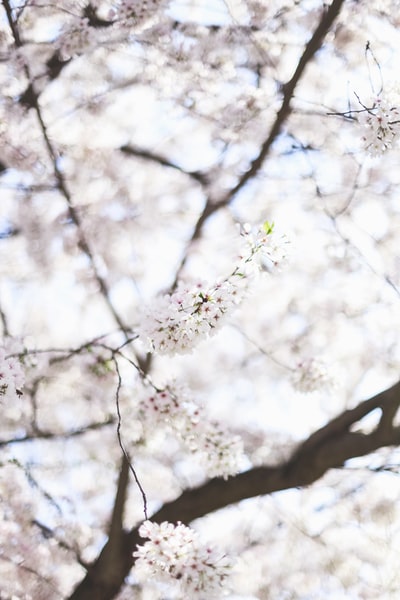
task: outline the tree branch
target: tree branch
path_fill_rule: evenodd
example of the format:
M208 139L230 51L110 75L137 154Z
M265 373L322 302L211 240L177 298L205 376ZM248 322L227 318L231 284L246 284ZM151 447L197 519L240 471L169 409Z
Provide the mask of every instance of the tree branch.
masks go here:
M129 543L129 537L123 528L123 515L126 502L130 466L125 454L122 459L117 489L108 535L108 540L95 563L89 567L85 578L72 595L76 599L86 599L95 600L104 598L113 598L117 595L132 564L131 554Z
M250 180L257 176L273 144L280 132L291 111L291 102L295 89L303 74L308 64L322 45L323 41L339 14L345 0L333 0L330 6L323 13L322 18L305 48L291 79L282 86L283 96L282 103L275 120L267 137L261 147L259 152L250 164L249 168L239 179L235 186L228 191L220 200L216 201L212 197L208 197L204 207L194 227L192 235L187 245L184 255L178 268L172 289L176 287L181 272L186 262L189 248L200 236L205 223L211 215L231 203Z
M209 513L246 499L288 489L307 486L318 480L330 469L343 467L346 461L352 458L366 455L382 447L400 445L400 428L394 426L393 421L400 404L400 381L390 388L359 404L355 408L345 411L318 430L301 443L288 461L276 466L264 466L251 469L227 480L213 478L197 488L184 491L178 498L166 504L150 518L156 522L168 521L173 522L180 521L186 524ZM116 588L116 577L109 586L102 577L102 565L108 550L108 542L86 576L68 600L112 600L119 590L133 563L132 553L141 541L136 527L124 535L124 545L129 556L125 558L125 571L120 570L120 587ZM352 426L378 407L382 410L382 416L376 428L369 434L351 431Z
M203 173L199 171L187 171L175 163L168 160L162 156L154 152L136 147L131 145L126 145L119 147L120 151L127 155L135 156L141 158L146 159L162 166L171 167L169 168L175 169L193 179L205 187L209 182L207 176Z
M43 431L39 430L33 433L29 433L21 437L11 438L4 440L0 440L0 448L8 445L34 441L39 440L62 440L68 439L86 434L87 432L100 429L116 423L116 418L110 415L108 418L103 421L91 423L83 427L62 433L56 433L48 431Z

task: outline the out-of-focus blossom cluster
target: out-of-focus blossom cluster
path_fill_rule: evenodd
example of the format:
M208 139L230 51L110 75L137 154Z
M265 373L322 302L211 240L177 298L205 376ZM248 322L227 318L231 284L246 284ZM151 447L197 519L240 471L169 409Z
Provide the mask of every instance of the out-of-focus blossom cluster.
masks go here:
M13 400L17 396L22 395L22 391L25 381L25 376L19 359L15 357L7 357L6 351L4 347L0 347L0 402L3 400Z
M250 279L254 273L267 268L266 261L275 267L287 258L289 241L286 237L275 236L272 225L266 222L253 236L250 228L244 228L242 232L246 240L246 247L235 270L226 279L211 285L200 281L190 285L180 283L176 291L158 298L144 310L138 332L143 339L149 341L151 349L160 354L188 353L201 341L215 334L225 319L242 300L246 293Z
M222 424L209 419L204 409L200 406L183 390L175 392L167 388L163 390L144 395L139 403L137 416L146 432L151 433L152 430L157 430L161 427L166 427L181 440L184 446L195 456L205 469L208 477L222 477L226 478L237 473L243 464L244 456L242 441L239 436L233 435Z
M159 524L146 520L139 529L140 536L148 539L143 546L139 546L134 554L136 559L135 574L139 581L154 581L169 588L168 597L178 599L205 599L221 598L222 589L231 569L231 561L224 555L202 543L196 532L180 523L176 525L166 522Z
M67 60L73 57L84 53L101 45L101 40L98 36L99 32L109 29L111 25L122 27L130 27L140 26L144 22L155 16L159 11L167 6L169 0L122 0L115 2L106 13L100 3L95 1L89 4L89 13L85 12L83 16L70 19L63 27L57 41L57 45L62 59Z
M379 156L392 147L394 141L397 139L400 132L400 108L382 97L377 97L373 102L372 108L367 109L360 114L359 121L363 129L363 138L365 150L372 156Z
M310 393L318 391L332 391L337 385L337 379L335 374L324 361L316 358L307 358L298 363L297 368L294 370L292 378L292 383L296 390L303 393Z
M95 42L95 29L90 26L89 19L85 17L83 18L75 19L66 26L58 39L58 46L62 59L65 60L70 58L76 55L80 55L91 48Z
M120 0L110 12L110 17L116 20L133 20L134 23L138 23L150 17L157 11L164 7L169 3L165 0Z
M9 453L3 451L0 466L0 582L0 598L20 600L36 599L41 600L53 598L56 589L60 589L62 576L59 571L54 569L54 563L65 559L65 547L70 546L78 549L80 543L88 544L91 540L89 527L79 524L75 527L71 527L71 522L67 517L65 521L57 511L58 523L57 530L42 524L42 519L37 516L43 509L44 490L32 476L31 472ZM56 504L48 495L49 502L46 506L46 523L52 523L53 515ZM63 541L59 544L55 542L56 538ZM64 530L69 533L64 536ZM83 537L83 530L87 535Z

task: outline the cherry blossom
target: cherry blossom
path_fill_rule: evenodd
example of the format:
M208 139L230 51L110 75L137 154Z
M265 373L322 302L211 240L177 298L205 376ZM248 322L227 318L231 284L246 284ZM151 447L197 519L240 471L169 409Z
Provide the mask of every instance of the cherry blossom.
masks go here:
M246 242L246 246L250 251L248 255L244 254L241 266L246 274L252 273L263 270L280 269L286 265L290 260L291 253L293 252L293 246L292 241L286 233L280 233L276 231L275 224L265 221L262 225L254 228L247 224L241 225L241 234L244 238Z
M140 401L135 411L131 412L124 422L124 430L129 438L131 426L138 421L142 424L144 439L150 439L153 431L160 432L160 428L165 428L174 434L177 438L203 468L209 477L226 477L238 473L245 463L244 456L243 443L240 437L231 433L223 424L209 418L205 409L181 386L174 386L175 389L167 387L161 390L143 393Z
M150 342L152 349L161 354L180 353L186 353L192 350L199 342L216 333L223 321L242 299L242 289L233 281L229 279L210 286L203 282L198 282L192 285L180 283L175 293L159 298L144 311L144 318L139 330L142 338L147 338Z
M172 588L173 598L184 600L185 598L206 599L220 598L222 593L222 587L225 583L230 571L232 564L228 558L213 548L206 546L200 539L198 534L193 530L180 523L176 525L166 522L159 524L147 521L141 525L139 532L141 536L149 540L139 547L133 556L136 558L135 573L140 582L151 580L167 585Z
M8 357L4 348L0 348L0 402L5 401L12 401L17 396L22 395L22 391L25 381L25 375L20 361L16 357Z
M160 354L183 354L189 352L201 341L215 334L227 318L240 303L248 291L253 274L263 269L266 260L274 266L282 263L287 258L289 241L285 236L276 237L273 231L273 226L267 222L252 235L251 229L243 228L242 233L247 241L238 265L229 277L211 285L202 281L186 284L180 281L175 292L158 298L151 304L144 308L139 333L143 340L148 340L152 350Z
M363 129L363 138L365 150L372 156L379 156L391 148L400 131L400 107L394 105L383 97L376 97L372 103L372 108L368 109L360 113L359 122Z
M95 40L95 32L94 28L90 26L89 19L85 17L74 20L66 26L58 39L58 44L63 60L67 59L84 52L91 48Z
M397 77L398 5L394 0L367 3L339 0L296 2L253 0L1 0L0 193L0 412L0 598L18 600L74 600L103 594L120 600L173 598L206 600L230 595L237 600L268 597L319 598L397 598L399 588L398 549L400 545L398 426L400 294L398 171L399 97L389 95L387 83ZM366 94L353 111L329 113L348 107L349 83ZM334 368L346 364L338 386ZM132 558L139 531L145 539ZM310 440L319 440L310 464Z
M118 4L111 14L119 20L132 20L133 25L141 22L141 21L150 17L158 10L164 7L168 4L168 0L119 0Z
M336 387L337 383L336 377L332 370L329 367L327 363L320 359L314 357L305 359L298 363L295 370L293 371L292 382L294 386L299 392L306 393L310 393L318 391L331 391Z

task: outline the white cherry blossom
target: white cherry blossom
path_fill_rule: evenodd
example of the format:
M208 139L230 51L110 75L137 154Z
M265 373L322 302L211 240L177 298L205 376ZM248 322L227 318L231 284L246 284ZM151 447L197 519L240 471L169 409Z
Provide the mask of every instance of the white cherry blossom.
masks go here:
M222 477L226 478L239 472L244 463L244 456L243 443L239 436L232 434L224 424L210 419L205 409L192 398L188 391L178 387L175 391L168 387L162 390L143 393L135 412L131 413L124 426L128 436L132 421L140 421L146 437L151 437L152 431L159 431L162 427L174 434L186 450L190 452L202 466L209 477Z
M222 589L231 569L231 561L221 553L203 543L196 532L181 523L176 525L166 522L159 524L146 520L139 529L140 536L149 539L133 553L136 560L134 571L139 581L147 581L152 580L157 583L166 584L171 588L172 598L183 600L188 598L195 599L214 599L221 597Z
M22 391L25 381L25 375L20 362L16 357L8 357L4 348L0 348L0 402L8 400L11 401L18 395L22 395Z
M296 390L303 393L310 393L318 391L330 391L336 387L337 383L335 374L329 367L327 363L320 359L312 357L314 358L307 358L299 362L293 373L292 382Z
M395 140L397 139L400 132L400 107L392 104L383 97L378 97L373 100L372 108L366 110L360 114L359 121L363 129L363 138L365 150L372 156L379 156L391 148Z

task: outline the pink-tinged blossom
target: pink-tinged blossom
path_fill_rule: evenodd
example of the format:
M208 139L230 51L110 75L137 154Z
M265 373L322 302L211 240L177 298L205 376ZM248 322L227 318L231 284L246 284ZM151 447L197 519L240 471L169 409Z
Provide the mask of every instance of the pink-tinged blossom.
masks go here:
M297 367L293 373L292 380L293 385L297 391L304 393L310 393L318 391L330 391L336 387L337 383L335 375L324 361L316 358L307 358L298 363Z
M134 24L150 17L155 13L166 7L168 3L166 0L120 0L114 10L113 16L118 20L132 20Z
M209 477L221 477L226 478L239 472L244 460L244 452L242 439L226 430L222 424L217 422L207 422L199 421L188 434L188 441L192 450L198 457L201 463L204 467Z
M241 234L245 241L246 246L243 252L239 269L246 276L250 276L261 271L271 271L283 267L289 260L292 247L291 239L285 234L280 234L275 231L274 225L266 221L263 225L254 229L248 224L241 225Z
M180 283L176 291L172 294L158 298L145 310L139 332L141 337L148 340L152 349L160 354L183 354L189 352L201 341L215 334L225 318L237 305L241 301L243 294L243 288L233 282L231 278L211 286L201 282L190 285Z
M240 437L231 433L223 424L209 419L203 407L199 405L183 390L175 392L167 388L144 395L140 401L137 411L137 417L148 436L154 430L158 431L164 427L177 437L188 451L194 455L209 477L222 477L226 478L239 472L244 464L244 453L242 441Z
M224 585L231 569L231 561L224 555L202 543L197 532L180 523L176 525L166 522L159 524L146 520L139 529L139 534L143 537L148 539L142 546L138 546L133 555L136 559L135 574L139 581L151 581L168 587L173 595L168 594L169 597L183 600L188 598L193 599L209 600L221 597Z
M211 285L201 281L191 284L179 283L175 292L156 299L151 305L145 308L138 332L141 338L148 341L151 350L160 354L184 354L189 352L201 341L215 334L226 319L243 299L247 292L254 273L276 267L286 260L288 254L289 240L284 236L277 236L273 230L273 226L266 222L254 233L244 225L242 234L245 238L245 247L233 272L225 279Z
M366 110L360 114L359 121L363 129L363 138L365 150L372 156L379 156L391 148L400 131L400 108L394 105L383 98L379 97L373 101L373 107Z
M80 55L92 47L95 41L95 30L90 25L88 18L77 18L71 22L66 26L58 39L58 46L63 59L67 59L76 55Z
M14 357L7 357L4 349L0 347L0 402L3 400L13 400L16 395L21 395L25 380L25 376L20 361Z

